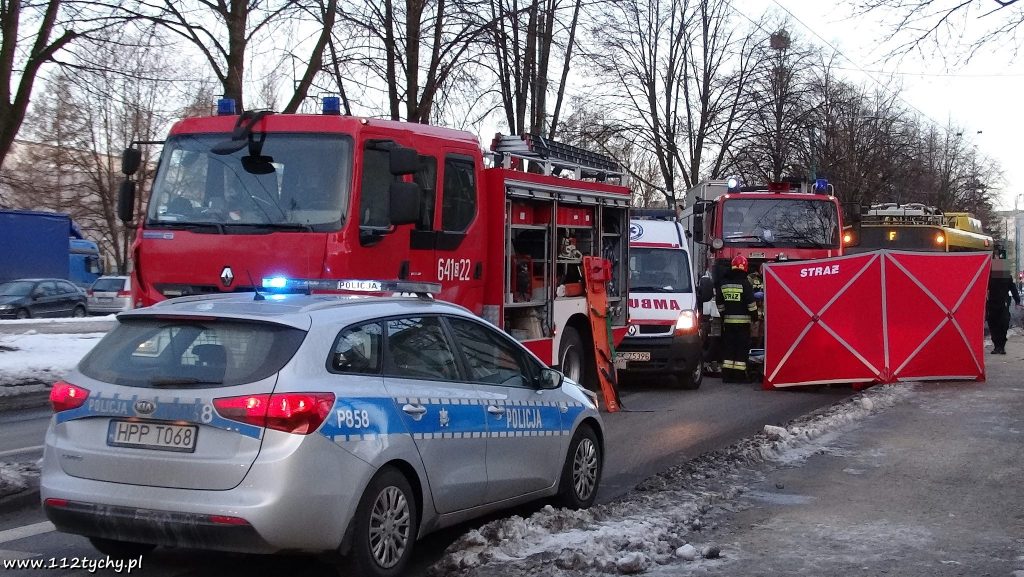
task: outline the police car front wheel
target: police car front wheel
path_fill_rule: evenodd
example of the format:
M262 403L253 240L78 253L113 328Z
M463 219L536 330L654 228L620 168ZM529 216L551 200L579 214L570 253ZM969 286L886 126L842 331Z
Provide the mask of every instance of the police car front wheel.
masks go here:
M401 574L411 555L418 530L418 520L415 496L407 479L397 469L386 467L381 469L368 485L359 503L354 520L354 539L349 557L355 575L370 575L380 577L391 577Z
M583 424L578 429L572 439L562 473L559 487L558 500L561 505L574 509L589 508L595 500L603 468L603 453L595 433L589 425Z

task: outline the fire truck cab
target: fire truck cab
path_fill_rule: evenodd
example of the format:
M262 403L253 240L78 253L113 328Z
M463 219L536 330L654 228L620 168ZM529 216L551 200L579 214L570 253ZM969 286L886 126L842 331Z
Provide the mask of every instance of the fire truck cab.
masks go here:
M136 189L146 190L145 210L133 246L133 305L146 306L168 298L199 294L253 291L266 278L323 279L390 279L441 284L439 298L464 306L519 339L542 360L561 369L575 381L593 373L594 351L583 283L582 256L602 257L611 261L612 278L607 283L610 331L617 343L626 332L626 273L629 189L622 185L619 166L608 157L530 135L496 138L486 156L474 134L442 127L340 115L337 99L327 98L323 114L235 113L233 103L221 101L217 116L184 119L176 123L163 143L138 143L126 150L119 213L126 222L133 220ZM152 184L133 178L140 166L140 145L164 144Z
M629 274L630 278L629 308L630 322L626 337L616 350L616 361L625 376L667 375L673 377L679 387L696 390L702 384L702 361L703 351L692 264L686 232L673 211L652 209L634 210L630 226Z

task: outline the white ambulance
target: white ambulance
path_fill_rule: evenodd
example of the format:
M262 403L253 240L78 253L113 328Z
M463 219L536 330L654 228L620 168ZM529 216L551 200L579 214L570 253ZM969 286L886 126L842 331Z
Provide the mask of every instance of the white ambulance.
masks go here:
M616 350L616 364L626 377L644 376L673 378L679 387L696 390L702 382L702 343L693 270L685 230L669 211L658 212L646 210L647 218L634 218L630 221L629 284L629 324L627 336Z

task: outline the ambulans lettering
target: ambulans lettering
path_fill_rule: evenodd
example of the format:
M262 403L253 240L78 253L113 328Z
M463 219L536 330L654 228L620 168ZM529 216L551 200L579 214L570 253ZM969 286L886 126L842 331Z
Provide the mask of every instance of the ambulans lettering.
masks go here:
M652 299L648 298L640 299L631 298L629 301L629 307L632 308L648 309L663 310L674 310L678 311L682 309L676 301L669 299Z
M439 281L448 281L455 280L466 281L470 280L470 271L472 263L470 259L439 258L438 263L438 267L437 272Z
M800 272L800 277L803 278L838 274L839 270L839 265L824 266L802 268Z
M542 429L544 425L542 421L541 410L536 408L524 408L522 409L514 408L508 410L507 428L514 429Z

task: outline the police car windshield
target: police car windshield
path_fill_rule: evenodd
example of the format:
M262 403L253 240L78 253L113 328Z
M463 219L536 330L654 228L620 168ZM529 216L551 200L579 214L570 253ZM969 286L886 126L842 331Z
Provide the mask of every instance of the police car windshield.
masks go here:
M630 292L676 293L685 293L692 292L692 280L690 272L690 265L686 251L678 249L644 248L631 248L629 256L630 266Z
M267 133L258 156L251 156L247 147L230 154L214 154L210 149L224 140L224 134L177 135L167 141L154 183L147 221L149 227L187 228L192 231L225 234L259 234L275 229L321 231L338 230L347 215L350 195L353 145L350 137L338 134L313 134Z
M758 199L730 198L724 202L723 227L723 239L726 243L743 246L763 246L801 248L835 248L839 246L838 217L835 204L827 201L794 198Z
M298 329L270 323L224 320L208 321L137 319L124 319L80 362L79 369L84 375L107 383L146 388L195 388L228 386L258 381L274 374L295 354L306 333Z

